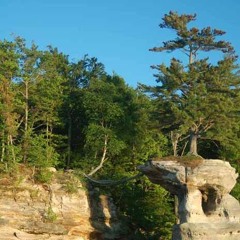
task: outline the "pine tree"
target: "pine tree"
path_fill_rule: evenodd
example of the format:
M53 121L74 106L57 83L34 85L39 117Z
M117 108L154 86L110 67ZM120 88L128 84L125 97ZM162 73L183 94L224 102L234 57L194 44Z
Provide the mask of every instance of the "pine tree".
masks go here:
M38 63L40 60L40 51L36 48L39 48L33 43L30 48L28 48L25 39L20 37L16 37L15 41L17 45L17 50L19 54L18 63L19 61L19 75L16 80L17 86L18 110L19 114L21 115L23 124L20 125L20 130L22 146L21 145L22 151L22 159L25 164L28 160L28 153L30 149L31 135L33 132L35 107L33 103L33 98L36 92L35 88L37 79L42 75L41 71L38 67Z
M49 46L49 50L42 52L40 56L40 60L38 65L40 73L42 73L35 83L35 89L36 91L33 99L35 106L35 125L38 130L37 134L43 134L45 141L45 155L46 161L49 165L57 163L52 159L56 159L55 140L62 138L53 131L61 125L62 125L61 120L59 113L63 103L65 97L63 93L66 86L67 79L68 65L68 61L67 56L62 53L58 52L58 50Z
M163 46L150 49L150 51L157 52L161 52L166 51L170 53L178 49L187 56L187 61L172 58L170 66L163 64L152 67L158 71L156 75L159 86L146 88L153 94L154 100L158 105L158 116L163 128L173 131L181 136L190 136L190 153L197 155L197 140L200 138L210 138L215 139L223 137L226 131L231 132L237 124L237 108L236 101L239 97L239 78L234 74L236 57L232 45L228 42L217 39L226 33L224 31L207 27L200 30L195 27L189 28L188 26L192 21L196 20L196 15L180 15L175 12L170 12L163 17L163 22L159 27L170 29L175 31L177 36L174 40L163 42ZM202 52L209 52L217 50L225 54L216 64L211 63L209 58L198 58Z

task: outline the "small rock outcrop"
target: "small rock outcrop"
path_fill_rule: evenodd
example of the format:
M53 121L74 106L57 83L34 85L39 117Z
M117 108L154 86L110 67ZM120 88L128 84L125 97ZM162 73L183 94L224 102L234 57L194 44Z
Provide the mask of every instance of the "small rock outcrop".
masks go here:
M83 187L80 181L70 173L63 173L55 172L53 179L49 184L41 184L33 181L29 170L24 169L25 173L21 175L12 177L0 176L0 240L7 240L70 240L119 239L122 229L122 224L118 219L116 209L111 200L108 196L101 195L94 189L87 189Z
M193 160L188 164L185 162L169 160L164 160L148 161L145 165L139 166L139 170L145 174L152 182L160 185L173 194L177 196L178 200L178 213L179 223L173 227L173 240L240 240L240 206L238 201L229 194L236 183L238 175L228 162L220 160L214 160L210 159L206 160Z

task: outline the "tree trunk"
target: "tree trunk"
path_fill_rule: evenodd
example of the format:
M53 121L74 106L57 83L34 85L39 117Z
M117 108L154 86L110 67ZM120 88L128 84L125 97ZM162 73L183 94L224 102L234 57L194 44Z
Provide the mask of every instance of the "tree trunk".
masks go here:
M1 162L4 162L5 154L5 133L3 129L2 138L2 142L1 146L2 144L1 148L2 146L1 151Z
M189 64L192 64L194 61L194 56L192 51L191 49L189 56Z
M102 155L101 160L99 165L88 174L88 176L91 176L103 167L103 165L107 158L106 157L107 151L108 137L109 136L105 135L104 142L103 152Z
M179 155L177 153L177 150L179 139L181 135L178 133L174 133L172 130L171 133L171 139L173 150L173 155L175 156Z
M16 159L15 152L14 148L13 139L12 135L9 135L9 140L11 148L12 155L12 159L13 163L16 163Z
M197 144L198 134L194 133L196 132L191 132L190 137L190 154L197 155L198 155L197 152Z
M181 156L183 156L187 145L188 143L188 141L186 141L182 150Z

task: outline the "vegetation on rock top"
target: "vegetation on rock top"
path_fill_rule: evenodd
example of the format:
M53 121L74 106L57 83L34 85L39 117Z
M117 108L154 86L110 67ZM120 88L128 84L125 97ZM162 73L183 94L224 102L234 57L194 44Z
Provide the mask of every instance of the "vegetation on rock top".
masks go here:
M150 160L157 161L175 161L186 167L191 167L192 169L197 167L202 164L204 160L201 156L197 156L189 154L188 155L180 156L171 156L161 157L159 158L157 157Z

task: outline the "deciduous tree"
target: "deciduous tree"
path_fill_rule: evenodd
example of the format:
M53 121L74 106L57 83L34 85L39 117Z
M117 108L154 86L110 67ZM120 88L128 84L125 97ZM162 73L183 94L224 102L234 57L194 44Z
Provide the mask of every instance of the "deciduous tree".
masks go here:
M10 42L6 40L0 42L0 120L1 126L0 130L1 130L0 136L1 140L1 162L5 161L7 164L11 162L15 162L16 160L15 148L14 139L16 137L19 123L18 120L19 116L15 110L15 96L16 94L14 90L14 80L17 76L19 68L18 67L18 55L16 51L16 45L14 42Z

